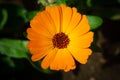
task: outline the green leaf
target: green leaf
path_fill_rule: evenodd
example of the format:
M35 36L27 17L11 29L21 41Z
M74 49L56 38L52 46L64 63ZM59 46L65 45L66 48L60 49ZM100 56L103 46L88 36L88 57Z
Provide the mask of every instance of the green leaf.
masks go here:
M90 25L91 30L98 29L96 28L100 27L103 22L102 18L101 18L97 16L87 15L88 21Z
M47 5L51 6L61 4L66 4L66 0L38 0L38 4L42 4L43 6L47 6Z
M66 0L56 0L56 4L66 4Z
M38 0L37 2L38 4L42 4L44 6L48 5L48 1L46 0Z
M0 12L0 29L2 29L6 23L8 18L7 10L5 9L1 9Z
M26 54L28 51L26 47L27 41L20 40L6 39L0 39L0 52L3 56L4 55L15 58L27 58L27 54Z
M28 12L26 16L27 16L27 21L29 21L36 15L38 11L30 11L32 12Z

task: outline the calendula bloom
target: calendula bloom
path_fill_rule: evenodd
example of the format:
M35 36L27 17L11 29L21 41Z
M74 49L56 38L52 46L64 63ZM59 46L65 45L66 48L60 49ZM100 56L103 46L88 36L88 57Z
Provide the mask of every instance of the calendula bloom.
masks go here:
M89 56L93 52L89 48L90 45L93 40L93 32L90 31L90 27L88 23L88 20L85 15L78 13L76 8L71 8L63 4L62 4L58 6L47 6L44 11L40 12L38 12L34 18L30 21L30 26L32 27L27 29L28 36L27 36L30 41L29 42L27 46L30 51L32 55L31 59L33 60L31 61L38 61L42 59L41 67L45 69L49 68L52 70L61 70L68 71L76 68L75 60L77 60L79 63L84 64L86 63Z

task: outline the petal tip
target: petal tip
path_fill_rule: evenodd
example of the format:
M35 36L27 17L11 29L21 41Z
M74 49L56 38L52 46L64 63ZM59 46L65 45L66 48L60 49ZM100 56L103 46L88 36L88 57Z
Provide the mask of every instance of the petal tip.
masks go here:
M39 60L40 59L36 56L34 54L31 58L32 61L35 62Z

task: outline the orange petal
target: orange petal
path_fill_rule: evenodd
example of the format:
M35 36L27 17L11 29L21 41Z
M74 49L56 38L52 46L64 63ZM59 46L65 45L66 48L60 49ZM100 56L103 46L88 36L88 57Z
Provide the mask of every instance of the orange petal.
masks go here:
M73 35L68 38L70 38L70 42L68 47L82 48L88 48L91 44L91 43L93 40L93 32L89 32L83 35L79 36L77 36L77 37Z
M51 19L51 21L53 21L55 26L56 32L57 33L61 32L60 31L61 25L61 10L60 6L56 6L52 7L48 6L47 5L46 10L50 15Z
M60 70L69 71L70 69L74 69L75 67L75 63L73 58L67 49L59 49L56 55L54 60L53 61L50 65L50 69L55 70Z
M80 63L85 64L86 64L87 60L89 56L89 54L90 56L92 52L91 49L87 48L88 49L78 49L70 47L68 49L76 60Z
M33 48L37 48L38 46L38 48L46 46L52 45L52 38L48 38L36 32L31 28L28 28L27 31L28 35L27 36L29 40L30 38L30 40L27 46L28 48L32 47Z
M39 48L30 48L30 52L33 54L31 58L33 62L34 61L37 61L41 59L49 53L53 48L52 46L45 46L47 47Z
M77 8L72 8L72 16L70 20L71 20L68 26L67 27L66 31L64 32L67 34L69 34L79 23L81 19L81 14L78 13L76 9ZM69 14L70 14L70 13L69 12Z
M62 10L62 14L63 18L62 19L62 28L61 26L62 32L66 33L65 32L66 30L69 26L72 16L73 11L72 10L70 7L66 7L65 5L61 5Z
M29 43L27 45L28 48L31 47L35 48L38 47L51 46L53 46L52 41L39 40L33 40L29 41Z
M32 28L36 31L40 33L45 33L49 35L52 35L53 36L56 32L53 21L52 20L52 19L47 11L43 11L38 13L37 14L31 21L30 24Z
M27 36L28 39L33 40L44 40L51 41L53 39L49 36L50 37L46 36L42 35L42 34L35 31L31 28L28 28L27 31L28 35Z
M86 33L90 30L90 26L89 26L87 17L84 15L83 14L82 19L76 27L70 32L69 36L74 35L75 36L79 36Z
M35 51L43 49L46 47L53 47L53 45L49 43L43 44L39 42L40 43L36 43L36 41L29 41L27 45L27 48L31 50L29 51L34 50ZM31 53L36 54L34 52Z
M40 24L38 20L31 20L30 23L30 25L34 31L39 33L40 34L44 36L51 37L52 36L50 32L43 26L45 25Z
M48 54L43 60L41 64L41 67L45 69L47 69L50 65L54 59L58 50L57 48L52 49L54 50L50 50L52 51L48 53Z

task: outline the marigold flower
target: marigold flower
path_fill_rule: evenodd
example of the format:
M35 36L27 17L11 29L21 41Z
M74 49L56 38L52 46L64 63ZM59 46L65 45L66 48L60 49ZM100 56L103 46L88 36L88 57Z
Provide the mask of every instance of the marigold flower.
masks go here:
M37 61L43 59L41 65L41 67L45 69L49 68L52 70L61 70L68 71L76 68L75 60L77 60L79 63L84 64L86 63L89 56L93 52L89 48L90 45L93 40L93 32L90 31L90 27L88 23L88 20L85 15L78 13L76 8L71 8L63 4L62 4L58 6L47 6L45 10L41 12L38 12L34 18L30 21L30 26L32 27L27 29L28 36L27 36L30 41L29 42L27 46L30 51L32 55L31 59L33 60L31 61Z

